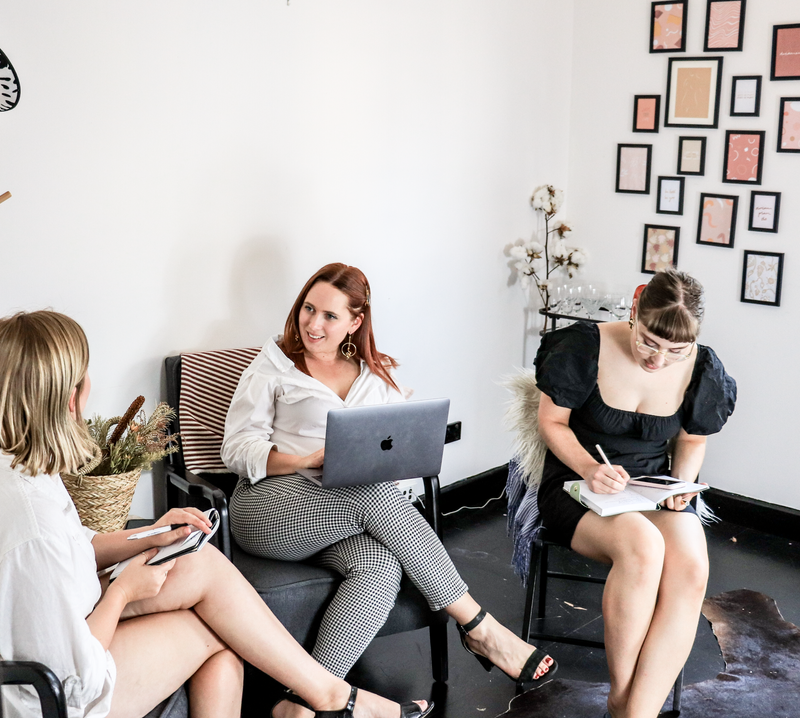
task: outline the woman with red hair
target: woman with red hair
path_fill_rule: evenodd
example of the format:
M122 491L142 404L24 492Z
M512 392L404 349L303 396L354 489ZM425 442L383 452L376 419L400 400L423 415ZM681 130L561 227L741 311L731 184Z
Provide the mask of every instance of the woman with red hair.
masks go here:
M405 395L392 376L398 362L377 350L372 330L371 292L366 276L355 267L329 263L311 277L300 292L287 319L283 335L270 339L242 376L228 412L222 452L223 462L241 477L230 502L231 527L237 543L249 553L278 560L313 560L342 574L344 579L325 613L312 656L335 675L344 677L386 620L394 604L404 571L420 590L432 610L444 610L457 621L464 646L490 671L495 664L513 679L534 680L557 668L552 658L518 638L481 609L473 599L434 531L392 482L336 488L322 488L295 472L323 465L326 418L330 409L405 401ZM275 718L308 718L310 711L291 697L275 709Z

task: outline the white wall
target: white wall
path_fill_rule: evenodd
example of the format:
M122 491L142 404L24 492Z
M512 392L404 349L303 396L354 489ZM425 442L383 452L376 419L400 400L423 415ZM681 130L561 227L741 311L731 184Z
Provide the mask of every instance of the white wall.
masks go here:
M508 289L503 245L532 231L531 189L542 182L567 183L573 1L517 0L320 0L156 1L125 4L91 0L1 0L0 45L21 76L22 100L15 110L0 114L0 193L10 189L14 197L0 207L0 314L49 306L74 316L85 327L91 343L94 390L87 413L118 414L141 392L151 408L160 395L162 357L184 350L256 345L280 329L300 284L324 262L342 261L362 267L372 283L379 347L402 360L401 381L417 389L417 397L450 396L452 420L463 420L463 441L447 447L443 477L446 484L506 462L510 440L499 426L505 394L494 382L518 363L522 352L522 306L518 293ZM139 515L152 515L152 481L143 478L132 507ZM754 316L778 316L755 309Z
M798 370L800 300L797 247L800 222L800 155L776 154L779 96L800 96L800 82L769 82L773 24L800 23L800 7L795 0L752 0L748 3L743 52L724 52L719 130L700 131L663 127L668 54L648 54L650 3L643 0L622 0L609 4L582 3L575 15L569 185L570 213L577 223L579 240L592 252L587 276L615 279L633 286L650 278L639 272L644 223L680 225L681 236L678 266L702 280L707 292L707 312L701 340L714 348L738 383L739 399L735 413L721 434L710 438L702 478L720 489L800 509L800 485L796 458L798 405L800 401ZM725 129L766 130L766 147L762 190L782 192L780 231L777 235L747 232L751 186L721 183ZM684 216L655 214L657 176L676 174L678 136L686 134L708 136L705 177L687 177ZM781 308L744 304L739 301L744 249L786 252ZM702 191L738 195L740 199L734 249L695 245L699 196ZM616 143L653 143L652 190L650 196L615 194ZM730 118L729 113L732 75L763 75L760 118ZM662 94L662 130L657 134L631 133L634 94ZM702 55L706 3L692 2L689 8L687 57Z

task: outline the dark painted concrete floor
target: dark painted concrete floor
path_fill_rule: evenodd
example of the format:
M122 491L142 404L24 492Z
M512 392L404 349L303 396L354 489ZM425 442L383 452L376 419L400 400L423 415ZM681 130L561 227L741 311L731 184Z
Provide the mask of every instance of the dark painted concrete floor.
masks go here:
M461 647L453 625L450 629L450 679L446 687L432 684L427 630L376 639L348 677L352 683L395 699L436 698L436 718L493 717L505 711L514 693L514 684L496 670L488 674ZM711 567L708 595L739 588L750 588L774 598L785 619L800 626L800 544L724 522L707 529ZM464 511L444 519L445 544L476 599L516 633L521 629L525 592L509 565L511 546L505 532L505 501L499 501L480 511ZM602 628L597 617L601 590L599 586L570 584L579 588L567 590L553 583L547 619L569 626L583 626L583 633L600 635ZM604 651L559 645L549 648L560 663L559 677L585 681L608 681ZM723 669L721 654L707 621L701 617L695 646L685 671L687 685L711 678ZM589 562L566 550L558 559L576 567ZM769 707L764 705L764 715L770 715ZM591 570L603 569L594 564Z

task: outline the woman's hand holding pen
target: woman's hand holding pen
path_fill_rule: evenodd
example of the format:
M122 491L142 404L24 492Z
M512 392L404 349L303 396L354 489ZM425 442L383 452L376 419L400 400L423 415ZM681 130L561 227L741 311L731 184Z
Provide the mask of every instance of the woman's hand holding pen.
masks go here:
M589 467L584 477L590 490L596 493L602 494L606 493L610 494L617 493L623 490L629 481L630 477L626 470L620 465L612 465L599 445L595 446L603 459L603 463L596 463Z
M618 465L607 465L604 463L596 463L584 477L590 490L596 493L603 494L611 494L620 492L625 488L630 477L623 467Z
M174 527L170 530L147 537L141 541L147 541L148 546L160 547L170 545L179 539L186 538L192 531L199 529L206 533L210 532L211 521L198 509L193 507L171 509L159 519L149 528L156 529L169 526Z

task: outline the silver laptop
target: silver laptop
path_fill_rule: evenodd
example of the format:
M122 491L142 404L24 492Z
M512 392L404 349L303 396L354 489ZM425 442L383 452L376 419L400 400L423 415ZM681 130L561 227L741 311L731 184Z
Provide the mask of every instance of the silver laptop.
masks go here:
M393 404L335 409L327 413L324 467L297 471L303 476L326 488L369 484L438 475L441 468L450 399L432 399Z

